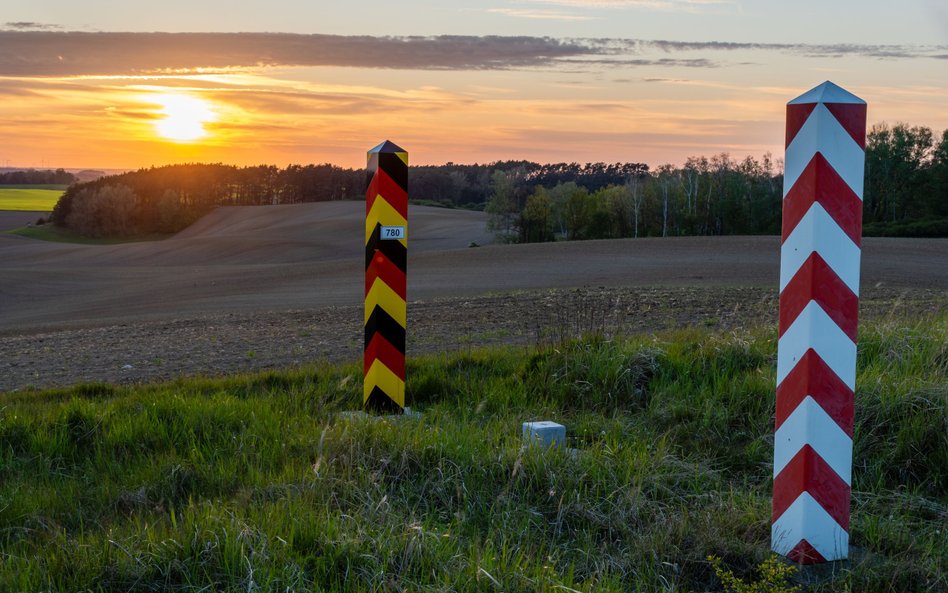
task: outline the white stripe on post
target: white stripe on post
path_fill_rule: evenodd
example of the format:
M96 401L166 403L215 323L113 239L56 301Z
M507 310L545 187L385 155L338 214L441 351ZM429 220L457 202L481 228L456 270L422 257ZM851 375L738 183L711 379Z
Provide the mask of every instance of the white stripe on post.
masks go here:
M785 193L789 190L817 151L823 155L834 169L853 190L858 195L863 195L863 150L835 117L823 104L819 103L786 150L785 163Z
M837 474L847 484L851 484L852 450L852 440L812 397L807 396L776 431L774 439L780 446L775 447L774 478L785 468L795 454L806 445L810 445L814 450Z
M806 259L814 252L818 253L849 288L858 296L859 292L860 249L819 203L814 203L784 242L781 251L780 290L783 290Z
M813 349L816 353L845 384L852 389L855 385L856 345L816 302L811 300L778 342L777 379L778 386L797 365L809 349Z
M807 542L825 559L842 559L848 557L848 544L849 534L824 510L822 505L807 493L803 492L796 500L772 525L772 551L790 557L799 546L799 542L793 540L798 537Z

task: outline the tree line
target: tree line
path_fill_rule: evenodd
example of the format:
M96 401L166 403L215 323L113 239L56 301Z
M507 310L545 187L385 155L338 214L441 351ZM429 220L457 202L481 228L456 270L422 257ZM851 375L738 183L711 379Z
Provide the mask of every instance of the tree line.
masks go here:
M178 232L217 206L269 205L362 198L365 186L364 170L346 169L331 165L291 165L285 168L266 165L247 167L218 164L186 164L155 167L102 177L93 181L71 185L59 200L50 216L50 221L84 235L94 237L121 237Z
M590 191L611 185L624 183L629 178L643 175L648 172L648 165L641 163L562 163L542 164L526 161L501 161L492 163L467 165L451 163L443 165L413 166L409 168L409 182L410 194L428 202L450 207L483 210L492 194L492 181L495 174L499 172L515 176L523 185L550 187L563 183L572 182Z
M948 129L938 136L929 127L898 124L893 126L883 125L874 126L867 135L865 188L864 193L864 233L874 235L909 236L948 236Z
M571 181L560 182L551 187L531 184L522 170L495 172L492 177L492 193L486 207L490 227L501 241L524 242L654 236L746 234L770 234L779 232L782 194L780 175L769 155L759 161L750 157L735 162L726 153L709 158L690 158L683 167L664 165L652 171L642 171L627 177L622 184L610 184L592 189Z
M641 163L565 163L539 164L527 161L502 161L485 164L457 164L410 166L409 187L413 202L488 211L489 224L501 240L515 242L656 236L750 234L776 234L781 231L782 163L770 157L735 159L724 153L710 157L691 157L681 167L668 164L652 169ZM219 164L189 164L147 168L70 185L55 207L50 221L85 235L101 237L177 232L216 206L287 204L317 201L364 198L366 171L327 164L241 167ZM899 124L874 126L867 136L864 205L864 234L885 235L948 236L948 132L936 136L930 128Z
M780 234L783 190L782 166L767 154L760 160L749 157L738 161L724 153L711 157L691 157L681 167L667 164L652 170L643 167L621 180L592 187L567 179L551 184L536 183L530 170L521 166L492 172L490 180L491 190L486 207L490 227L501 241L517 242L657 236L756 234ZM948 130L939 137L925 126L883 125L874 126L867 134L863 219L865 235L948 237Z
M34 169L18 170L0 173L0 185L69 185L79 181L75 175L61 168L54 170L38 170Z
M343 168L328 164L285 167L265 166L239 167L221 164L188 164L147 168L71 185L57 203L50 217L51 222L90 237L115 237L173 233L185 227L217 206L268 205L365 198L366 174L364 169ZM647 165L635 163L550 164L542 165L525 161L505 161L488 164L421 166L409 167L409 186L413 202L483 210L491 194L491 177L495 172L518 171L531 184L551 184L566 180L594 189L648 171Z

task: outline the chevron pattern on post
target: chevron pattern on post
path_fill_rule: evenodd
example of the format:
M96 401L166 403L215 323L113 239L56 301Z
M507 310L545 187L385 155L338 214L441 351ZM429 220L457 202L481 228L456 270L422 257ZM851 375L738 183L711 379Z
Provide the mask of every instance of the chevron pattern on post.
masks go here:
M866 102L828 81L788 103L787 110L782 242L780 264L780 297L772 529L772 550L804 565L848 558L854 402L866 116Z
M376 413L401 413L405 405L405 357L407 314L406 296L407 290L407 229L408 207L407 181L408 177L408 153L391 142L386 141L367 152L367 175L365 245L364 370L364 407Z

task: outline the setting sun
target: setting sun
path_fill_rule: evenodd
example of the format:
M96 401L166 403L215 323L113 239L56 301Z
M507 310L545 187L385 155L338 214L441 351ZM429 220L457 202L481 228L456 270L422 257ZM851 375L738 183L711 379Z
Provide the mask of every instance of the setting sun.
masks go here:
M216 116L209 103L201 99L189 95L175 94L166 94L155 97L154 101L162 106L160 112L163 117L154 123L157 131L160 136L166 139L179 142L191 142L205 137L208 133L204 125L215 120Z

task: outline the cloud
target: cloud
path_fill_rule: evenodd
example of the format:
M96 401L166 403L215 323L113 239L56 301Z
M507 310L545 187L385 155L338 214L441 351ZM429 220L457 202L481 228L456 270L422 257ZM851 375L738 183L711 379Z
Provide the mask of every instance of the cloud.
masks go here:
M717 68L722 65L706 58L684 59L660 58L656 59L638 58L623 58L571 59L570 58L559 60L560 63L593 65L637 67L646 67L650 66L667 67L704 68Z
M8 29L19 30L57 30L61 29L61 26L53 24L47 24L30 21L16 21L12 22L8 22L4 23L4 27Z
M23 80L11 79L6 79L0 78L0 96L35 96L39 93L34 89L35 85L26 85Z
M720 5L730 5L736 3L732 0L522 0L533 3L574 7L603 9L620 9L641 8L655 10L696 12L705 7Z
M920 58L938 58L938 52L948 50L948 45L930 46L902 45L842 44L815 44L720 42L716 41L698 42L657 40L627 40L629 50L652 48L667 52L704 51L720 51L724 52L743 51L770 51L791 53L805 57L820 58L850 56L897 59Z
M539 20L585 21L594 20L597 18L595 17L571 14L558 11L505 8L492 8L487 10L488 13L494 13L517 18L523 18Z
M149 33L0 31L0 75L19 76L116 75L194 69L279 66L333 66L371 68L454 70L504 69L547 65L557 58L592 54L596 49L578 42L536 37L461 36L409 37L387 37L289 34L281 33Z
M424 89L395 93L380 90L362 89L316 88L308 89L302 84L300 90L288 90L260 88L239 89L235 88L215 88L204 92L202 96L219 103L225 103L253 113L274 112L304 116L313 114L350 116L384 111L389 114L401 111L418 111L430 114L473 104L473 100L437 89Z
M791 53L805 57L822 58L848 55L882 59L943 58L948 46L877 45L855 44L822 45L617 39L558 39L546 37L459 36L455 35L396 37L309 35L278 33L143 33L19 31L0 31L0 76L17 77L110 76L228 72L269 67L325 66L417 70L502 70L606 63L619 66L718 67L729 65L724 61L707 55L754 51ZM681 54L698 51L699 57L664 54Z

